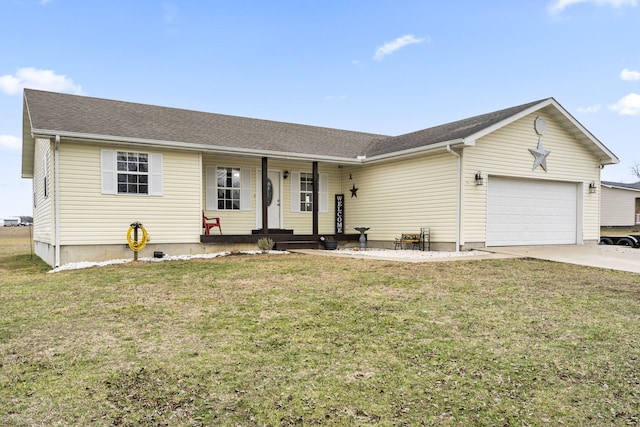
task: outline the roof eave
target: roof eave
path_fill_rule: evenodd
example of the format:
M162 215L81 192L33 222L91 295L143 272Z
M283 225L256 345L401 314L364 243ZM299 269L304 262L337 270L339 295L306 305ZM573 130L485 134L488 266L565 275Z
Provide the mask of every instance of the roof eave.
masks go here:
M467 140L471 142L472 140L474 145L476 140L489 134L494 132L499 129L524 117L551 104L553 102L554 102L553 98L548 98L520 112L512 115L496 123L470 135L465 138Z
M32 179L34 175L34 164L35 142L35 138L31 131L31 121L26 95L23 95L23 117L22 154L21 177L23 178Z
M552 106L559 112L574 126L578 129L584 137L583 142L590 142L596 147L600 153L597 157L601 165L606 165L617 164L620 160L601 142L592 134L553 98L548 98L524 110L467 137L466 139L474 141L495 131L526 116L549 106Z
M470 146L475 144L475 141L468 141L465 139L460 138L453 140L440 142L433 144L418 147L384 154L374 156L364 159L362 163L371 164L392 160L399 160L405 158L436 151L446 150L447 146Z
M79 140L115 144L123 144L150 148L171 149L185 151L191 151L223 155L236 155L248 157L268 157L281 160L312 161L319 161L327 163L344 164L358 164L362 163L362 159L345 157L289 152L284 152L272 150L262 150L246 148L209 145L176 141L154 140L150 139L91 134L38 129L31 132L35 137L51 138L58 135L62 138L70 140Z
M582 134L600 150L603 155L599 156L600 165L607 165L618 164L620 161L618 157L611 151L577 120L554 99L550 97L551 103L556 109L562 113L565 117L568 120L576 127L580 130Z

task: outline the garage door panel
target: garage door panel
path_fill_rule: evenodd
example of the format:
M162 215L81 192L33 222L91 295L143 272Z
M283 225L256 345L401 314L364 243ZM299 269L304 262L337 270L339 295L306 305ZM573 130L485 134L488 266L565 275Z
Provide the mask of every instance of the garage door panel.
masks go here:
M576 244L577 216L577 185L573 183L548 181L510 179L491 177L488 184L487 233L486 242L487 246L532 245L549 244Z

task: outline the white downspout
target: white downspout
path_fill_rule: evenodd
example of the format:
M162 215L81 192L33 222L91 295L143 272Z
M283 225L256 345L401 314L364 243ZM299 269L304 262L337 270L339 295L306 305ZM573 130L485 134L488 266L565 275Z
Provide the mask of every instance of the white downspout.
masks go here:
M457 157L457 186L456 209L456 252L459 252L460 248L460 221L461 199L461 156L457 153L451 149L450 143L446 148L448 152L452 154Z
M54 158L54 174L55 216L55 263L54 267L60 267L60 201L59 156L60 135L56 135L55 139Z

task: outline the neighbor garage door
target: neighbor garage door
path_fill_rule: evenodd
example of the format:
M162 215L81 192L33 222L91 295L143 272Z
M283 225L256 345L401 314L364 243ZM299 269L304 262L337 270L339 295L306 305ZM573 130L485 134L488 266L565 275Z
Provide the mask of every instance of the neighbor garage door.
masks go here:
M573 183L549 181L523 180L491 177L488 181L487 235L486 240L486 246L539 245L556 244L575 244L577 233L577 185Z

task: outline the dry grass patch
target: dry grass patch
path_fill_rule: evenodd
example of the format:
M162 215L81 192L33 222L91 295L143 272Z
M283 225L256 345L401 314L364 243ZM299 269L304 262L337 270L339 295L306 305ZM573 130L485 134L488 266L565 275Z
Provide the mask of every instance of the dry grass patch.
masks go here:
M420 264L296 255L280 256L238 256L208 260L118 266L46 274L47 267L24 256L0 258L8 273L0 277L0 424L19 425L274 425L637 425L640 406L640 346L640 275L531 260L464 261Z

